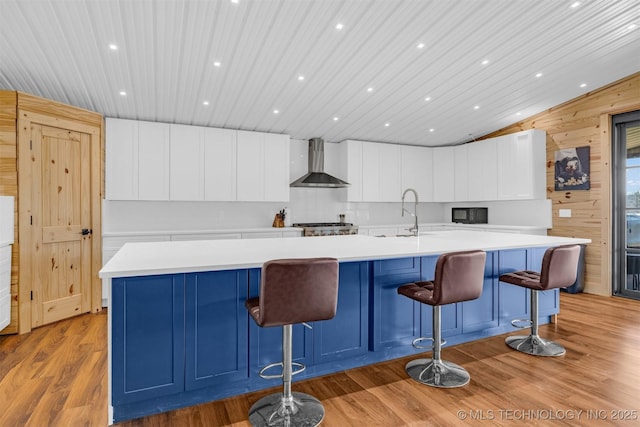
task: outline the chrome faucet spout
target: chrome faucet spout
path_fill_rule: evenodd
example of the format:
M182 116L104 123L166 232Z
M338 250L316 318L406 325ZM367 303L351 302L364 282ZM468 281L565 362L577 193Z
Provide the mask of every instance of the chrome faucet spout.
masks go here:
M418 194L415 189L411 188L407 188L402 195L402 216L404 216L405 212L414 217L414 226L407 230L411 232L416 236L418 235L418 219L417 214ZM404 205L406 194L411 191L414 195L414 212L412 213L406 209L405 209Z

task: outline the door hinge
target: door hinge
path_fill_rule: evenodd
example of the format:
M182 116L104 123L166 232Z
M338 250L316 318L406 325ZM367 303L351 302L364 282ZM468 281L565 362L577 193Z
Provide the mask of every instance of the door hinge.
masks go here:
M30 291L30 299L33 300L33 291Z
M32 140L30 140L30 150L32 150Z
M30 225L33 225L33 218L34 217L30 216Z

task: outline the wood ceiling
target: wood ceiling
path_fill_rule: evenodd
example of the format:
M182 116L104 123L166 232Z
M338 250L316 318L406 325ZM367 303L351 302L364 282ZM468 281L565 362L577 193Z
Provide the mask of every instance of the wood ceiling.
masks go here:
M491 132L640 71L640 3L636 0L596 1L582 0L580 6L572 7L574 0L449 0L237 0L196 0L133 1L127 0L0 0L0 88L18 90L100 112L106 116L291 134L293 138L323 137L327 142L353 139L426 145L457 144Z

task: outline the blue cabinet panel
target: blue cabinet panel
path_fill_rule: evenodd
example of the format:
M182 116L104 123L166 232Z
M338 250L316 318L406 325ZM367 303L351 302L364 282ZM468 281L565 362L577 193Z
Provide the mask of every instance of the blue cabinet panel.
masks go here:
M313 323L314 345L314 364L353 357L361 354L365 354L368 350L368 307L369 275L367 262L349 262L340 264L339 275L339 288L337 312L333 319Z
M461 333L462 323L462 312L460 304L450 304L442 306L441 312L441 319L442 337L448 337ZM433 311L432 307L426 304L420 304L421 312L421 328L420 337L431 337L433 329ZM438 256L427 256L421 258L421 280L426 281L433 281L435 278L435 269Z
M374 351L406 345L410 345L413 340L420 336L420 304L408 298L397 294L397 288L402 285L420 280L420 258L404 258L372 262L373 270L373 281L371 291L370 326L370 348Z
M184 390L184 274L144 277L117 278L112 280L112 355L112 399L114 405L135 402L160 396L178 393Z
M508 324L514 319L525 319L529 318L530 304L529 290L515 285L499 282L500 313L499 316L501 323ZM528 251L524 249L508 250L499 252L497 276L510 272L524 270L528 269Z
M249 356L250 376L258 376L258 372L266 365L282 361L282 327L259 327L253 319L249 319ZM292 355L293 361L309 366L313 363L313 338L312 331L301 324L293 325L292 344ZM259 293L259 289L261 274L261 269L251 269L249 272L249 297L257 297ZM274 371L269 373L279 373L275 367ZM271 380L275 384L277 380Z
M186 335L185 388L188 390L236 381L248 377L248 351L247 347L248 317L244 304L248 291L248 277L247 270L222 271L186 274Z
M498 287L498 281L494 276L494 267L497 263L497 253L493 252L487 252L487 258L484 273L483 291L481 295L478 299L462 302L463 320L462 333L477 331L498 326L499 322L498 314L499 312L498 306L499 302Z

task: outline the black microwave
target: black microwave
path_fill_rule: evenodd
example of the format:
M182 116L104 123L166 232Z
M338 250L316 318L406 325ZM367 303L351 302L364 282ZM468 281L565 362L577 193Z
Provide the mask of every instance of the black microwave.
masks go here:
M488 224L488 208L476 207L452 207L452 222L456 223L471 224Z

